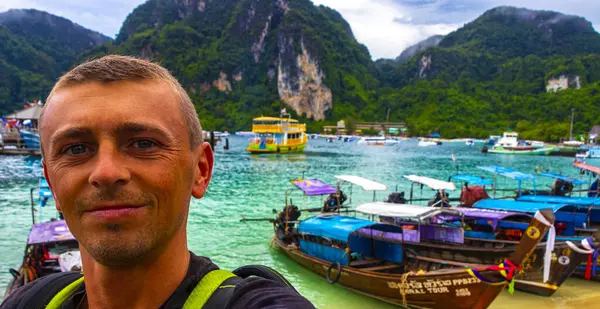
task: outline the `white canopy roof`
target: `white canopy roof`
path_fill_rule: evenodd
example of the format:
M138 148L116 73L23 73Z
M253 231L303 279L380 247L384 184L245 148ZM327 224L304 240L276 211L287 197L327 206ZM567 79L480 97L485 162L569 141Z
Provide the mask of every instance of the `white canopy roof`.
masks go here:
M398 204L381 202L372 202L366 203L357 206L356 211L367 214L374 215L391 217L402 218L424 219L442 213L449 213L459 215L461 214L455 210L445 208L422 206L402 204Z
M450 182L443 181L427 177L414 175L408 175L403 177L409 180L409 181L425 185L434 190L455 190L456 188L454 183Z
M363 190L370 191L380 191L387 190L387 186L383 184L364 178L358 176L346 175L336 175L335 178L344 181L360 186Z
M8 119L21 119L19 120L35 119L35 120L39 119L41 112L43 108L43 105L39 104L35 104L25 109L6 116L5 118Z

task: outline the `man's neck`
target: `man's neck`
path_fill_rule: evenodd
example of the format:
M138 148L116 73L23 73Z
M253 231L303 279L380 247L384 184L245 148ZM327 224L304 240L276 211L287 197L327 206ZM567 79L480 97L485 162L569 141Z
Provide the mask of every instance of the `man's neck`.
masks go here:
M115 268L107 267L98 263L81 247L87 297L86 308L92 309L151 308L159 308L170 296L185 278L190 262L190 254L187 248L187 241L184 228L183 233L178 233L165 250L159 253L156 258L144 262L131 268Z

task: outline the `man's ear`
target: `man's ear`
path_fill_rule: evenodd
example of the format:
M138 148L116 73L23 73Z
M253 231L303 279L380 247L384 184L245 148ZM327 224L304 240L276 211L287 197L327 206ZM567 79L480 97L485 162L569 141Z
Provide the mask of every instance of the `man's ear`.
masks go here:
M48 176L48 169L43 159L42 160L43 173L45 178L54 197L55 204L57 211L62 213L62 209L53 189L53 187L50 179Z
M197 169L195 178L192 190L192 196L198 199L202 198L205 194L209 184L212 176L212 172L214 164L214 159L213 152L211 147L209 143L204 142L198 148L196 152L198 164L195 168Z

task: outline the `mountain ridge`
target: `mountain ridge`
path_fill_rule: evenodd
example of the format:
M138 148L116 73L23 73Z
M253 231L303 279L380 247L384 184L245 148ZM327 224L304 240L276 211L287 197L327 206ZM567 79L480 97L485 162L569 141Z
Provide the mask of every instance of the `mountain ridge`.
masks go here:
M25 101L44 99L50 90L55 80L72 65L78 54L100 44L106 43L110 39L97 32L82 27L64 18L53 15L49 13L32 9L13 9L0 13L0 113L9 113L23 106Z
M88 49L89 37L77 43L84 51L73 58L70 50L43 50L57 44L53 40L33 42L18 32L0 25L0 111L7 111L9 104L46 95L55 78L70 67L88 59L114 53L137 56L159 62L176 76L190 95L206 130L247 130L255 115L277 115L284 107L313 131L342 119L406 122L412 135L438 132L447 137L483 137L513 128L521 132L524 138L556 141L568 134L563 125L570 107L583 112L576 121L575 130L590 127L600 120L600 112L594 105L600 98L600 38L586 19L554 12L502 7L484 12L481 16L442 38L436 46L417 48L414 55L401 62L383 59L373 62L367 48L356 39L350 26L337 11L324 6L316 6L308 0L149 0L136 8L125 20L116 40ZM561 80L577 88L547 94L551 81L554 91L562 87Z

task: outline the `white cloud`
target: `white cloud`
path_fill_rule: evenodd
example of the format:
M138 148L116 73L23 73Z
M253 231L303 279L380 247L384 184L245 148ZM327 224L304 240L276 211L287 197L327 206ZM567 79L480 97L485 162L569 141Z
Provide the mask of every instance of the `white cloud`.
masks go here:
M115 37L128 14L137 6L145 2L145 0L63 0L59 1L53 0L0 0L0 13L11 8L32 8L43 11L66 18L85 27L102 33L111 37Z
M600 7L597 0L547 0L543 1L535 0L312 0L316 4L322 4L338 10L350 24L358 40L368 46L374 59L381 58L393 58L399 55L405 48L434 34L446 34L458 28L464 24L476 18L487 10L497 6L506 5L542 10L554 10L562 13L582 16L595 23L595 30L600 31Z
M568 14L583 16L594 24L595 30L600 31L600 7L597 0L419 0L312 0L316 4L323 4L339 11L350 24L357 39L368 47L373 58L395 58L407 47L432 35L449 33L480 15L486 10L501 5L509 5L534 9L554 10ZM114 38L128 14L146 0L0 0L0 12L13 8L34 8L67 18L87 28L101 32Z
M312 0L316 4L321 4L337 9L349 23L358 41L366 45L369 49L373 58L395 58L401 53L403 49L423 39L436 34L446 34L458 28L459 24L452 24L436 23L424 25L415 25L411 24L412 18L407 11L403 11L402 8L382 2L371 0ZM404 20L404 23L397 22L398 19Z

